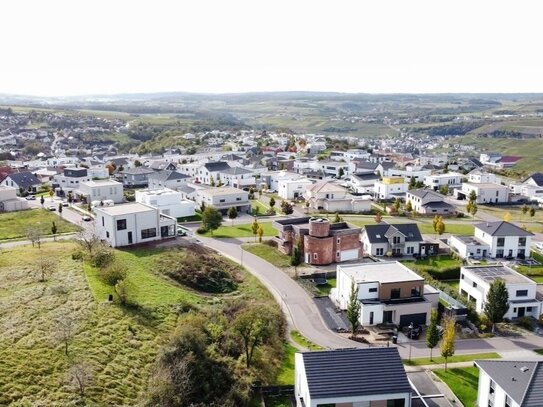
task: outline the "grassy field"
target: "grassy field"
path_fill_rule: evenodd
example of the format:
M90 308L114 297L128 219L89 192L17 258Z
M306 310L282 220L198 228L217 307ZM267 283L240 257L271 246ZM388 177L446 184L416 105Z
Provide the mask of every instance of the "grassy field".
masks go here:
M181 312L187 305L201 309L213 306L221 297L204 295L155 274L155 263L161 256L161 250L116 251L117 259L129 267L128 281L130 306L119 306L115 300L112 305L104 301L113 290L99 280L95 269L71 258L76 246L70 241L44 243L41 250L27 246L1 250L0 255L0 357L0 405L25 406L44 405L76 405L82 401L70 381L70 364L74 361L85 363L91 372L91 382L87 389L84 405L136 405L144 395L151 367L161 346L165 344ZM232 295L273 301L272 297L256 279L247 273L243 273L243 281ZM57 268L45 282L41 282L35 265L38 259L45 255L55 260ZM64 355L64 346L59 336L62 321L72 321L74 328L68 356Z
M473 235L474 231L474 227L473 224L467 223L452 223L446 219L444 220L445 226L445 233L456 235ZM428 222L417 222L419 229L422 234L432 234L436 235L436 231L435 233L431 220Z
M34 209L22 211L5 213L0 214L0 240L21 238L25 237L27 228L34 227L38 228L42 235L50 235L53 220L56 224L57 228L57 233L65 233L78 231L79 227L68 222L60 218L56 214L44 209Z
M249 237L253 237L255 236L252 231L252 223L241 224L230 226L230 221L224 221L223 225L216 230L211 234L211 232L206 232L204 236L219 238L226 238ZM263 227L264 232L263 236L273 236L277 234L277 231L271 226L271 222L259 222L259 225Z
M521 225L526 225L527 228L535 232L541 232L543 229L543 211L539 209L536 210L534 217L530 217L529 213L522 215L521 206L506 206L508 207L500 206L479 206L479 211L492 215L499 219L503 219L506 214L510 215L513 222L516 222Z
M384 217L382 220L390 224L401 223L417 223L419 229L422 234L436 234L433 228L432 219L428 218L421 219L419 218L412 219L404 217ZM446 228L445 233L460 235L473 235L474 229L473 224L469 222L462 222L445 219L444 221ZM342 217L350 223L359 227L375 224L375 219L371 216L363 216L357 217L346 215Z
M479 370L475 367L466 367L464 368L453 368L446 371L443 369L434 370L434 372L440 379L444 381L460 400L465 407L476 407Z
M477 360L495 359L499 359L502 357L498 354L493 352L483 353L463 355L457 355L453 356L448 359L448 363L465 362ZM415 358L410 360L405 360L402 362L406 365L415 366L420 366L438 364L445 364L445 358L439 356L439 350L434 350L434 355L432 359L428 358Z
M260 257L265 260L277 267L281 268L290 267L290 256L281 253L275 248L269 246L265 244L254 244L243 244L243 249L255 255Z

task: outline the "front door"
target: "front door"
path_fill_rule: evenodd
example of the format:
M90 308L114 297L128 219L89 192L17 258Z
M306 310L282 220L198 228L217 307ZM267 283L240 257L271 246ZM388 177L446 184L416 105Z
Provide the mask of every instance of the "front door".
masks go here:
M128 233L128 244L133 244L133 240L132 233L130 230Z
M518 315L519 319L520 317L524 317L525 315L525 307L519 307L518 310Z
M392 323L392 311L384 311L383 314L383 323Z

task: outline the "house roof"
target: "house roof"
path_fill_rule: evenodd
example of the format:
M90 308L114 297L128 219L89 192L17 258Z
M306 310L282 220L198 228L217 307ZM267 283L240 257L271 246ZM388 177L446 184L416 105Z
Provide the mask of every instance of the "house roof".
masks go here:
M144 167L136 167L134 168L133 168L122 171L123 174L130 175L142 175L151 174L155 172L151 169Z
M360 181L368 181L379 180L379 176L377 174L373 173L357 173L350 176Z
M418 197L422 199L432 198L439 199L441 202L446 197L443 195L428 189L424 189L420 188L422 189L417 189L409 190L408 193L414 196Z
M179 191L183 192L187 194L193 193L196 189L187 185L184 185L180 187L179 186L178 191Z
M346 190L345 188L337 184L330 181L321 181L307 187L307 191L315 192L345 192Z
M434 202L429 202L422 205L422 206L426 208L439 209L443 209L447 208L455 210L454 209L456 208L454 206L446 202L440 201L432 201Z
M389 239L385 236L389 236L397 231L406 236L406 241L423 241L421 234L416 223L394 224L394 225L383 222L381 224L369 225L363 226L370 243L387 243Z
M535 182L537 186L543 186L543 173L534 173L523 181L523 183L527 183L525 182L531 179Z
M539 407L543 405L543 362L537 361L515 361L493 360L487 360L483 361L475 361L476 365L490 376L494 382L498 384L517 404L523 407Z
M470 266L463 266L461 271L468 272L486 282L491 283L497 279L502 279L504 282L514 284L519 283L524 284L528 283L537 284L529 278L502 264L496 265Z
M208 188L200 190L199 193L206 195L213 196L234 195L244 194L248 194L247 192L237 188L225 186L225 187L212 188Z
M496 222L492 222L480 223L473 226L478 229L493 236L505 237L508 236L533 236L534 234L515 225L511 223L504 221L498 221Z
M163 160L155 160L157 161L152 161L148 166L148 168L150 168L154 170L163 170L169 166L173 165L173 167L176 167L175 163L173 163Z
M217 161L219 162L209 162L204 164L203 166L210 172L215 172L224 171L230 168L229 164L225 162L221 161Z
M223 174L235 175L250 174L253 172L242 167L232 167L220 172Z
M25 188L32 186L42 184L32 173L27 171L25 172L11 173L5 177L10 179L20 187Z
M379 165L379 163L377 163L361 160L354 160L356 163L356 168L359 169L366 169L370 170L375 171Z
M177 171L169 170L161 170L163 171L154 172L153 174L149 174L148 178L153 180L162 181L162 182L167 181L190 178L189 176L181 173Z
M381 394L411 392L411 387L409 383L397 349L391 348L344 349L302 353L309 391L312 399L327 398L351 397Z

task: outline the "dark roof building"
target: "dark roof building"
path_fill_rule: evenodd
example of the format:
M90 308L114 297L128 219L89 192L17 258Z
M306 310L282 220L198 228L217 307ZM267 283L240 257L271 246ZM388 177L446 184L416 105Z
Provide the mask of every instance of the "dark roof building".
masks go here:
M535 186L543 187L543 173L534 173L523 181L523 183L531 183L537 185Z
M481 372L479 380L483 379L483 371L495 384L494 392L496 396L502 391L519 406L524 407L539 407L543 406L543 362L539 361L517 361L495 360L486 360L482 361L476 361L475 365L479 368ZM479 394L480 398L488 398L489 394ZM480 388L480 392L489 392L486 387L484 389ZM495 387L499 385L499 389Z
M314 406L326 402L326 404L343 403L349 404L353 403L384 400L386 405L387 400L404 400L403 404L398 403L389 405L410 405L412 390L397 349L392 348L359 348L297 353L295 360L295 394L297 405Z
M533 236L534 234L515 225L511 223L504 221L499 221L495 222L489 222L476 224L474 227L492 236L498 236L502 237L513 236Z
M24 172L12 173L7 175L2 181L1 185L7 186L11 186L16 188L31 189L35 189L35 187L41 185L40 180L35 177L30 171L26 171Z
M388 237L397 232L401 233L405 236L405 240L414 242L423 241L422 236L416 223L404 224L389 224L382 222L383 223L372 225L365 225L364 230L370 243L388 243Z
M204 164L203 166L210 172L221 172L226 170L230 168L229 164L226 162L220 161L216 161L218 162L209 162Z

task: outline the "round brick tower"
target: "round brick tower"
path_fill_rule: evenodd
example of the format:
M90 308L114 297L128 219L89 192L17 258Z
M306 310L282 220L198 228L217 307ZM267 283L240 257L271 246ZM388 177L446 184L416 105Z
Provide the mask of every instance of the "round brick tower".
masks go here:
M309 235L313 237L328 237L330 232L330 224L327 219L319 218L314 218L309 220Z

